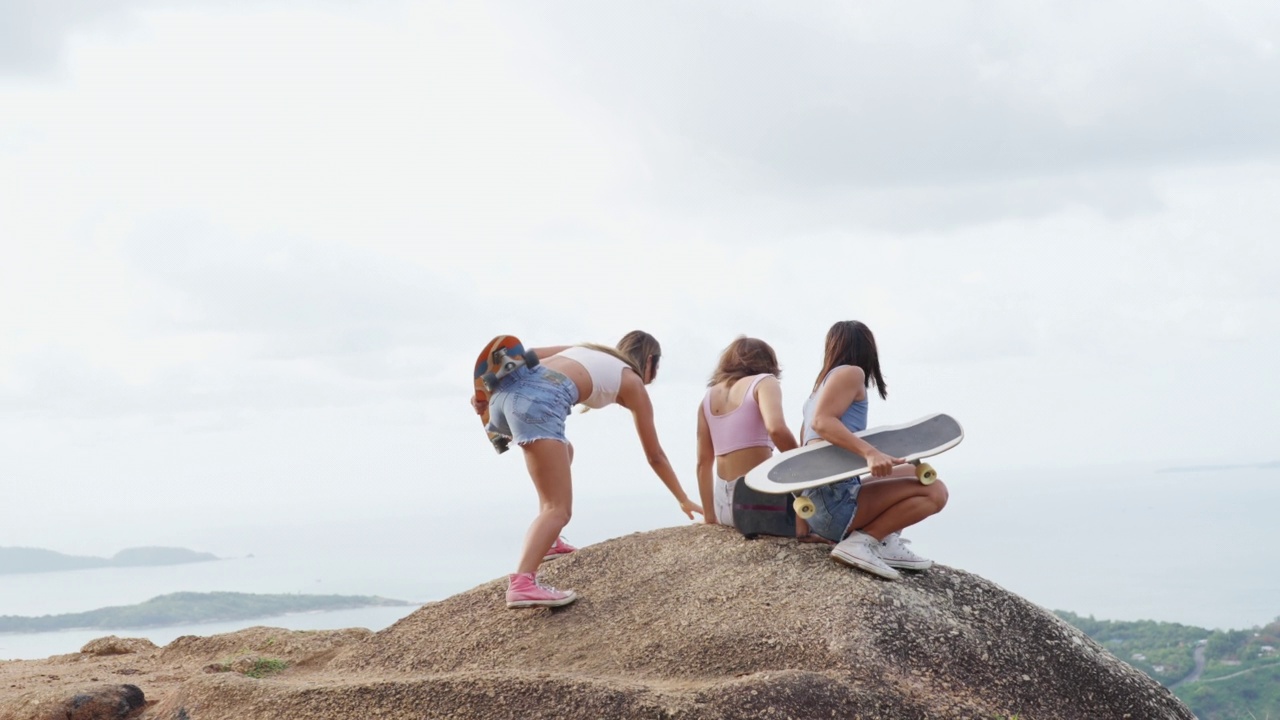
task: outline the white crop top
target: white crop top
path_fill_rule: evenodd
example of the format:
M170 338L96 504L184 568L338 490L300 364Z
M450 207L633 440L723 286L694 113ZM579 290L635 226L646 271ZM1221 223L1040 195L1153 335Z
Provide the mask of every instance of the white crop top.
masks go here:
M619 391L623 372L629 365L605 352L579 346L570 346L556 355L568 358L577 362L585 368L592 381L592 392L590 397L579 401L588 408L600 409L614 402Z

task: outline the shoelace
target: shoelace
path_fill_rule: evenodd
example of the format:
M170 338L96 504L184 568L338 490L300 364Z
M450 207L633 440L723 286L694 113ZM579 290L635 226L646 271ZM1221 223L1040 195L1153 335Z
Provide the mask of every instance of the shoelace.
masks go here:
M898 548L903 555L909 558L923 559L905 546L913 542L908 539L902 538L900 535L897 540L900 547Z

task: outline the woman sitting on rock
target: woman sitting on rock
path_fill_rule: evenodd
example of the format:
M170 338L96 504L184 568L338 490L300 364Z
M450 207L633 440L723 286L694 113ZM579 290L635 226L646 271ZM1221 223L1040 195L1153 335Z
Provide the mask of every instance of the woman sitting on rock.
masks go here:
M696 469L702 506L715 510L705 515L705 523L733 526L732 499L735 486L747 472L771 457L775 446L782 452L799 446L783 418L779 367L774 350L764 341L743 336L734 340L722 353L699 408L697 419L697 458ZM803 520L798 520L798 536L809 535Z
M887 456L854 434L867 428L867 390L873 383L883 400L888 397L874 337L869 328L859 321L836 322L827 333L823 367L803 408L802 442L806 444L822 439L865 458L872 471L870 479L855 478L803 491L814 503L817 512L807 520L813 532L837 543L830 556L836 561L892 580L900 576L897 569L924 570L933 563L907 548L899 532L942 510L949 496L942 481L923 486L917 479L913 467L899 458Z
M560 590L539 584L536 574L542 561L574 550L558 537L572 515L571 465L573 450L565 435L565 420L577 402L595 410L615 403L631 411L648 462L690 519L703 509L687 497L655 434L653 409L646 387L656 377L661 351L658 342L650 334L635 330L623 337L616 348L591 344L534 348L540 362L535 368L522 367L500 380L488 403L490 419L487 429L511 438L524 452L526 464L538 494L541 509L528 530L516 573L510 575L506 601L509 608L566 606L578 598L572 590ZM472 399L477 414L482 414L486 406Z

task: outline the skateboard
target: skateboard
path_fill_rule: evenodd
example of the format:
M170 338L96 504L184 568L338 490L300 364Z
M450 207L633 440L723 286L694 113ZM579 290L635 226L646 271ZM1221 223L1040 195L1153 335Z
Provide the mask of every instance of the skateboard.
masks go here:
M487 403L485 409L481 416L481 421L494 448L500 455L509 449L510 437L486 430L491 417L487 404L492 392L499 380L522 366L532 368L538 366L538 359L531 350L526 350L520 340L513 335L499 335L487 343L477 358L474 371L474 399Z
M749 487L745 482L740 480L735 485L732 492L732 515L735 528L748 538L753 538L759 535L790 537L796 537L796 512L787 495L764 493Z
M747 473L743 483L762 493L797 493L802 490L833 483L870 472L865 458L824 441L816 442L776 455ZM963 429L955 419L945 414L933 414L905 424L872 428L856 433L859 437L883 453L900 458L916 466L916 476L922 484L930 484L938 478L932 465L920 461L941 453L959 444L964 438ZM803 518L811 517L814 511L813 503L807 497L797 496L793 504L796 513Z

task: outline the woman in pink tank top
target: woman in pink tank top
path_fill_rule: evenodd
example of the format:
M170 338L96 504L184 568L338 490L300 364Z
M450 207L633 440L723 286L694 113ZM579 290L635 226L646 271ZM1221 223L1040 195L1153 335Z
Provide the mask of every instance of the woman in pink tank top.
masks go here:
M708 389L699 407L697 427L697 477L706 524L732 524L731 500L734 486L750 470L769 458L775 449L786 451L799 446L783 417L779 366L773 349L763 340L740 336L723 351L708 384ZM798 520L797 536L803 538L810 534L804 520Z

